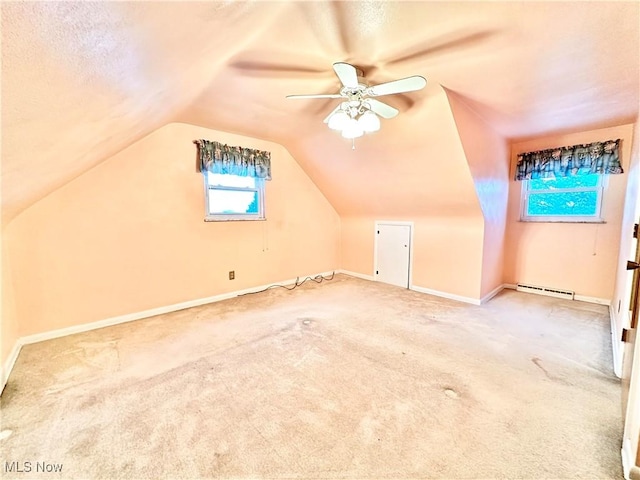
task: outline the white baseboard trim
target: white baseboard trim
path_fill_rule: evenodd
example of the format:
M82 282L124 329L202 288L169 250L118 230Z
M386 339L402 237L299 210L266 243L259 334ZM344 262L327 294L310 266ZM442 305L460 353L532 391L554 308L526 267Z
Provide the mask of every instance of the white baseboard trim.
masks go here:
M506 288L504 284L500 285L480 299L480 304L482 305L486 303L499 293L505 288Z
M472 298L449 293L412 285L410 289L414 291L427 294L449 299L471 304L476 305L481 305L481 299L476 299Z
M622 343L618 337L618 332L617 328L615 315L612 307L610 305L609 309L610 317L611 326L610 324L611 334L611 338L614 374L620 379L622 375Z
M354 277L372 281L375 281L374 276L370 275L362 274L360 273L347 270L339 270L339 274L340 273Z
M146 318L229 299L245 294L258 292L267 288L272 285L293 285L297 280L309 277L313 278L319 275L325 277L340 271L334 270L294 278L268 284L208 297L155 308L143 311L118 316L92 322L21 337L17 340L11 353L4 366L1 379L2 380L1 389L5 386L22 346L74 334L93 330Z
M576 294L574 294L574 301L580 301L590 303L599 304L601 305L610 306L611 302L611 299L606 299ZM504 288L516 290L517 288L517 284L506 284L506 283L502 285Z
M624 478L628 480L640 479L640 468L635 465L636 453L632 451L631 443L628 438L624 438L621 453Z
M412 285L409 289L420 293L424 293L436 296L478 305L480 305L481 300L471 298L434 290ZM374 276L346 270L340 270L339 273L371 281L376 281ZM488 294L492 296L498 293L497 291Z
M23 344L35 343L56 338L106 327L185 309L233 298L240 295L257 292L275 284L289 285L293 284L298 280L294 278L259 286L231 292L156 308L134 313L127 314L93 322L22 337ZM298 277L298 279L303 279L307 277L314 277L320 275L324 276L331 275L335 271L330 271Z
M595 297L586 296L577 294L574 294L574 300L576 301L580 301L590 303L599 304L601 305L610 306L611 302L611 300L610 299L606 299Z
M0 373L0 396L8 380L10 374L15 364L23 344L20 339L17 339L11 351L9 356L2 367L2 371Z

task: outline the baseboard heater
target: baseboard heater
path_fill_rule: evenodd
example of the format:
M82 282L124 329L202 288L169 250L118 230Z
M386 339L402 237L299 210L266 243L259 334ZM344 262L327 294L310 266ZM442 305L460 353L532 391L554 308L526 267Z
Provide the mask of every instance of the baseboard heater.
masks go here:
M516 286L516 290L522 292L531 293L548 296L573 300L574 298L574 292L572 291L562 290L544 287L522 284L518 283Z

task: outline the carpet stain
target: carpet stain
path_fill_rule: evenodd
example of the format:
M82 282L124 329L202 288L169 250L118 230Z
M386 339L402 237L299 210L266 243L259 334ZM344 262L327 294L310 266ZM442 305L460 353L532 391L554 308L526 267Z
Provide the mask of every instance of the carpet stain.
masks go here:
M445 395L446 395L451 398L455 399L459 398L459 394L454 390L450 388L445 388L444 391Z
M228 464L230 460L229 457L228 452L214 452L214 457L213 459L215 467L218 469Z
M533 357L531 360L535 365L543 371L548 378L553 379L551 375L549 373L541 364L542 360L541 359L537 357Z
M542 360L537 357L533 357L531 360L535 365L543 371L547 378L559 384L568 386L572 386L573 384L565 379L550 374L547 369L542 366Z
M82 401L78 407L80 409L84 409L92 407L98 402L98 398L94 395L90 395L82 400Z

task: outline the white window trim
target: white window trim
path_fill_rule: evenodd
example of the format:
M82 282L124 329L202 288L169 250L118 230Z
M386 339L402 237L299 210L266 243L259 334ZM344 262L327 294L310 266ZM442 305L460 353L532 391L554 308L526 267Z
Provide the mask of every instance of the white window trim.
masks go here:
M527 215L529 195L531 193L551 192L544 190L529 190L529 180L523 180L521 188L520 222L566 223L605 223L602 213L604 193L608 182L608 175L599 175L598 185L594 187L584 187L568 189L561 189L557 192L567 193L587 191L595 191L599 194L597 195L596 214L588 216L565 216L561 215L535 216Z
M207 176L203 171L203 180L205 192L205 222L233 221L259 221L266 220L264 200L265 181L261 178L256 178L256 187L246 187L210 186L207 180ZM233 214L209 214L209 192L212 190L225 190L229 191L258 192L259 210L257 213Z

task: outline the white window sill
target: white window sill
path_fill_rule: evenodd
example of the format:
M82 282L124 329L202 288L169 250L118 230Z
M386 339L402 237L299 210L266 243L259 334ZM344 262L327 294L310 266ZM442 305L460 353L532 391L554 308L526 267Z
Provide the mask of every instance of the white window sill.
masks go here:
M249 218L243 217L236 217L231 216L227 217L205 217L204 222L218 222L241 221L266 221L266 218L262 218L250 217Z
M519 219L518 222L523 223L560 223L583 224L606 224L607 222L601 219L587 220L552 219L546 218L544 219Z

